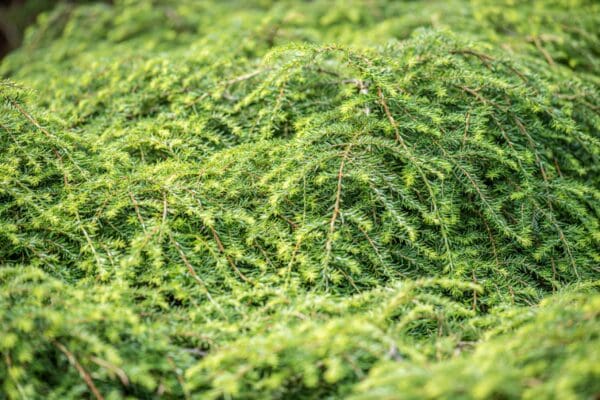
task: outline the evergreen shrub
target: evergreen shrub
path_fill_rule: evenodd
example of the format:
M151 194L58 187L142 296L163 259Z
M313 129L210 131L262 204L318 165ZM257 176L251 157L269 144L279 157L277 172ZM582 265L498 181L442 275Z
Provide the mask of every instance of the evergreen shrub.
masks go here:
M220 2L121 1L111 5L61 6L40 18L23 46L0 64L0 273L0 398L237 398L252 399L275 398L593 398L599 393L600 263L600 130L598 64L598 5L592 1L535 1L524 3L479 1L419 2L240 1Z

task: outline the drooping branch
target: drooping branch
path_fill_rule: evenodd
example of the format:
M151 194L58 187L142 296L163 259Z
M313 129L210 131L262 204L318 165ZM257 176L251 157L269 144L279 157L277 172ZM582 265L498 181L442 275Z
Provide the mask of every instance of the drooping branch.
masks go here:
M104 398L96 387L92 378L88 371L82 366L74 355L64 345L57 341L52 341L53 345L63 353L67 358L69 362L73 365L88 387L96 399L97 400L104 400Z

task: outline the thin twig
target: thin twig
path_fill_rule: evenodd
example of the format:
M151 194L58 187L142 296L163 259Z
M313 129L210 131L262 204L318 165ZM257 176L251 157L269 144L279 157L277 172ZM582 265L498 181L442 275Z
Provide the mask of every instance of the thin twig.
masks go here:
M349 144L346 148L342 156L338 172L337 181L337 187L334 206L333 212L330 220L329 227L329 232L325 247L326 251L325 258L328 264L331 254L332 250L332 246L333 236L335 229L335 224L337 220L340 210L342 184L344 169L345 164L352 148L352 144ZM328 282L327 271L325 270L324 272L326 287L328 286Z
M189 392L186 387L184 380L182 376L179 372L177 366L174 361L170 356L167 356L167 360L173 369L176 376L176 378L180 385L182 389L184 396L185 399L188 400L191 398Z
M74 355L63 345L57 341L52 341L53 345L59 349L66 356L68 360L76 369L94 396L98 400L104 400L104 397L100 393L95 385L91 376L85 369L78 361Z
M166 224L167 217L168 213L168 206L166 194L167 193L163 192L163 209L161 227L159 234L159 242L162 242L162 236L164 228Z
M93 362L115 373L118 377L122 384L127 387L130 382L128 377L124 371L120 368L104 360L93 356L89 358Z
M395 134L396 141L399 142L404 145L403 139L402 138L399 132L398 126L390 111L386 101L383 95L383 93L380 87L377 88L378 95L380 99L380 102L384 109L384 111L388 119L394 130Z
M200 278L186 256L182 249L180 245L174 238L171 232L168 232L169 237L172 244L174 245L190 274L194 279L204 290L210 302L218 308L221 313L223 313L222 309L216 301L212 297L205 282Z
M230 86L236 83L238 83L252 78L260 74L269 70L270 69L259 69L254 71L253 71L235 78L227 81L223 83L225 86Z
M17 378L13 378L18 391L21 396L21 398L26 399L28 398L25 393ZM5 354L5 361L8 368L11 369L13 365L12 360L8 352L6 353Z
M208 226L212 233L214 239L217 245L219 250L226 258L228 262L232 268L241 279L248 283L254 283L250 279L245 276L237 267L233 260L231 258L226 252L226 250L216 230L212 226Z
M132 192L129 192L129 196L132 202L138 219L142 227L144 232L146 232L146 228L140 212L139 205Z
M527 139L534 153L537 163L539 167L545 184L546 196L546 202L550 211L553 211L552 201L550 201L551 197L550 193L548 189L549 184L546 172L538 152L536 144L532 137L530 136L525 127L518 117L514 116L514 119L520 131ZM579 279L579 273L568 242L564 234L552 212L548 213L540 207L540 211L550 220L555 227L559 235L560 240L563 242L572 267L577 278Z
M434 212L440 224L440 230L444 243L444 245L448 258L449 263L451 270L454 266L453 258L451 252L449 239L438 208L433 189L430 184L425 173L419 164L416 158L412 155L411 150L406 144L400 134L398 126L390 111L380 86L377 90L380 101L386 115L396 134L396 140L402 146L408 157L416 168L424 183L430 195ZM413 120L415 119L409 115Z
M461 50L456 50L450 51L451 54L455 54L470 55L474 56L478 58L485 64L487 68L491 68L491 62L495 61L496 60L492 57L486 54L472 50L473 49L459 49Z
M359 225L357 224L358 229L361 231L374 251L378 258L379 258L381 265L388 276L389 278L390 274L389 271L382 256L375 243L368 234L365 229L364 229Z
M296 255L301 245L302 241L300 235L296 241L296 244L292 252L289 263L288 262L286 277L286 285L289 285L289 283L291 275L291 271L294 260L295 262Z
M37 128L49 139L53 139L53 135L46 129L31 115L15 101L9 100L10 104L16 108L20 114L21 114L33 124ZM64 161L62 156L54 146L52 146L52 150L58 160L60 165L63 170L63 178L65 186L68 186L69 182L68 177L64 169Z
M103 266L102 265L100 258L91 239L91 238L82 223L78 211L76 211L76 218L79 225L89 246L99 267Z
M531 40L539 51L540 51L549 65L553 67L555 66L555 62L551 56L543 46L538 36L532 36Z
M470 112L468 112L466 113L465 124L464 134L463 136L462 145L464 148L465 143L467 139L467 135L469 130L470 124Z

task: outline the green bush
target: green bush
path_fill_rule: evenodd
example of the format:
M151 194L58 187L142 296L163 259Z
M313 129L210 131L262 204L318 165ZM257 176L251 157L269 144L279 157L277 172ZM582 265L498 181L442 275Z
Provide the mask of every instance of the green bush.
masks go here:
M600 254L600 130L596 3L560 1L500 5L488 1L416 2L272 2L119 1L115 5L63 6L41 18L22 48L0 64L0 186L0 398L470 398L590 398L598 393L598 286Z

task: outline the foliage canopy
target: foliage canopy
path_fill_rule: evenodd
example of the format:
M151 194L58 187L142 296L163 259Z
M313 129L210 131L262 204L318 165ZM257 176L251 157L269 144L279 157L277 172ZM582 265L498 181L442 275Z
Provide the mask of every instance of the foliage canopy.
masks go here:
M62 6L41 18L27 36L25 46L0 64L0 184L0 398L426 398L590 398L600 392L600 292L600 137L598 44L600 9L595 1L558 0L521 3L488 1L390 2L271 2L122 1L112 5Z

